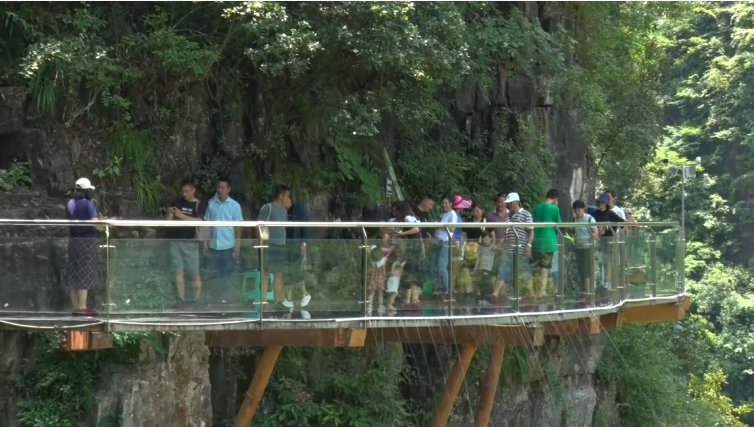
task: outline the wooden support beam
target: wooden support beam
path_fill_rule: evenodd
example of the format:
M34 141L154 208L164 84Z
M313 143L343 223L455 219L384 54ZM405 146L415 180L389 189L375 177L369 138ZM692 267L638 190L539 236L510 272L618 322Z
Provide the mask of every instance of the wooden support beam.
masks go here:
M680 321L685 317L685 313L689 305L689 300L686 298L676 303L659 304L655 305L630 306L622 309L622 319L623 323L648 323L674 321Z
M436 327L401 327L368 329L366 341L403 343L410 344L425 344L446 345L455 344L480 345L512 345L541 346L544 342L544 327L538 326L489 325L474 325L476 326Z
M444 427L446 424L455 402L466 373L477 347L476 345L462 345L460 348L460 354L458 359L453 366L446 382L446 386L436 409L434 417L431 422L430 427Z
M505 346L501 344L491 346L491 352L485 377L481 387L480 397L475 416L475 427L488 427L490 417L494 404L494 400L502 368Z
M64 351L85 351L89 350L89 333L86 331L65 331Z
M113 337L111 333L82 331L66 331L64 334L64 340L62 344L62 351L84 351L108 349L113 348Z
M600 333L602 329L599 317L592 317L566 320L562 321L547 322L543 324L545 331L544 330L545 335L555 336L572 335L592 335Z
M623 323L623 311L617 311L619 312L602 315L600 316L599 320L603 329L613 329L621 327Z
M252 380L247 391L240 409L232 427L248 427L251 423L264 393L265 389L278 358L282 350L283 346L269 346L266 347L260 362L255 370Z
M367 333L365 329L291 329L289 330L235 331L206 331L205 336L205 342L208 347L228 348L262 346L289 346L312 347L363 347Z
M110 349L114 347L114 341L112 333L98 332L90 332L89 347L90 350Z

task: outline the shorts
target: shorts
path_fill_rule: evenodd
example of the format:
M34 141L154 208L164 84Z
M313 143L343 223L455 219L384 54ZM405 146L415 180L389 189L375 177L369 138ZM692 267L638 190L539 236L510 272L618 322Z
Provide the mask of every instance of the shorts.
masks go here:
M515 253L505 252L501 258L501 261L499 266L497 279L500 281L512 282L514 280L515 260ZM519 278L524 277L527 281L531 279L531 267L528 259L524 254L520 254L519 259Z
M551 269L553 265L554 256L555 252L541 252L533 251L532 254L531 264L531 268L536 271L540 269Z
M288 248L284 245L278 245L270 244L264 253L264 271L275 274L285 273L287 271L289 263Z
M594 260L590 258L590 248L575 248L574 251L579 278L578 287L580 290L584 290L584 285L587 280L592 281L592 275Z
M171 242L169 251L173 268L177 271L182 271L192 277L199 275L200 264L199 249L199 243L191 241L180 241L176 242Z

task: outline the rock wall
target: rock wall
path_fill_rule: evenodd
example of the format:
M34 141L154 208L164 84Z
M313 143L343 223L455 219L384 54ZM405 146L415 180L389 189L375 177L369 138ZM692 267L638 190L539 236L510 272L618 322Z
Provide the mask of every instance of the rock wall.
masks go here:
M212 353L204 344L204 334L200 332L169 335L163 339L164 352L157 353L148 346L144 347L138 364L128 366L109 364L102 369L95 408L82 427L99 427L105 420L120 419L122 427L202 427L219 426L234 418L244 392L253 373L253 357L243 356L236 352ZM528 352L528 377L515 379L503 372L489 425L499 427L591 427L620 426L615 397L595 380L594 374L607 341L604 335L592 337L573 337L562 339L548 339L543 347ZM0 427L16 427L16 406L18 402L14 384L20 377L23 361L31 354L33 341L28 334L21 332L2 332L0 336ZM451 347L438 347L424 350L422 354L437 354L437 359L418 372L425 379L423 387L404 391L404 397L427 402L428 407L433 407L451 363L453 351ZM472 426L483 371L468 373L448 426ZM407 363L405 357L393 357L397 363ZM397 351L404 354L410 349L398 346Z
M209 350L204 344L204 332L194 332L171 335L166 341L165 354L156 354L152 349L144 351L140 364L134 367L128 366L117 366L103 376L96 407L88 426L98 427L104 418L115 416L121 419L121 427L208 427L212 425L211 388L209 377Z

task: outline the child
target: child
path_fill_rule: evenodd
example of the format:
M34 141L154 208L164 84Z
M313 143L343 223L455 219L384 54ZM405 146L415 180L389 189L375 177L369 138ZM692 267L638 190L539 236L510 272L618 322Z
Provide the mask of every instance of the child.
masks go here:
M477 257L474 269L475 283L477 289L478 295L486 295L492 292L493 283L496 276L492 273L495 255L493 241L493 232L489 230L483 230L481 234L479 246L477 250Z
M386 269L388 258L392 250L388 243L390 238L390 230L385 228L381 228L377 237L381 239L381 247L378 248L376 245L372 245L369 250L370 258L370 263L368 297L368 312L371 313L372 309L372 302L376 292L378 303L378 314L383 315L386 310L384 303L384 296L386 280Z
M387 312L389 313L393 313L397 311L394 305L400 285L400 279L402 275L404 266L406 262L398 257L397 256L392 259L390 276L387 281L387 286L386 293L388 293Z

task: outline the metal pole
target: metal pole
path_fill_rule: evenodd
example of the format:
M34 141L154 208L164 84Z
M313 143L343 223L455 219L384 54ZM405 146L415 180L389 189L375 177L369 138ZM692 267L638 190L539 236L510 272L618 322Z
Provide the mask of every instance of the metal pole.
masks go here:
M519 275L520 267L520 240L517 233L513 232L514 237L515 235L514 261L513 284L513 292L514 296L513 301L513 308L514 312L520 312L520 288L519 283L520 273Z
M657 297L657 263L656 242L657 238L654 230L650 228L651 233L649 242L650 272L650 287L652 299Z
M682 181L682 212L681 229L685 231L685 180L686 180L683 169L681 169Z
M264 267L264 250L267 246L262 238L262 234L263 226L258 226L258 245L254 247L259 250L259 260L260 282L259 284L260 288L260 299L257 303L259 307L260 328L263 320L263 308L267 301L267 293L270 288L274 290L274 282L268 278L268 289L263 289L262 285L264 282L266 273Z
M566 246L564 237L560 229L556 227L556 231L558 236L558 244L559 248L558 253L558 284L556 293L557 295L555 302L556 306L562 308L565 302L565 284L566 278L565 255ZM545 277L545 284L549 281Z
M622 240L619 240L620 256L620 268L622 287L620 297L621 301L627 300L628 296L628 289L629 285L628 274L628 255L629 235L630 231L627 226L627 231L622 236Z
M110 234L109 225L105 225L106 237L106 278L105 282L106 300L106 312L107 326L109 331L111 309L112 304L111 299L111 294L110 290L111 286L110 269Z
M445 229L449 236L449 247L447 248L448 254L448 302L448 315L451 316L453 315L454 303L453 305L455 293L454 290L453 269L452 266L453 263L452 254L453 256L452 249L455 243L454 232L449 231L451 230L446 225ZM445 249L444 247L439 250Z
M587 302L589 307L595 307L596 281L596 274L595 267L597 266L595 252L597 241L592 232L592 228L589 228L590 232L590 244L588 254L588 280L586 288L587 296Z
M681 228L678 240L677 257L676 265L678 278L677 281L679 294L685 293L685 229Z
M368 279L369 251L368 235L365 228L361 226L362 236L362 274L363 296L363 312L365 319L370 314L368 309L371 303L369 300ZM381 248L375 248L377 249L381 250Z
M612 288L609 292L612 300L612 304L616 304L620 299L620 284L621 286L619 255L620 248L619 243L619 227L615 227L613 230L612 241L609 243L612 244L611 257L611 275L610 279Z

